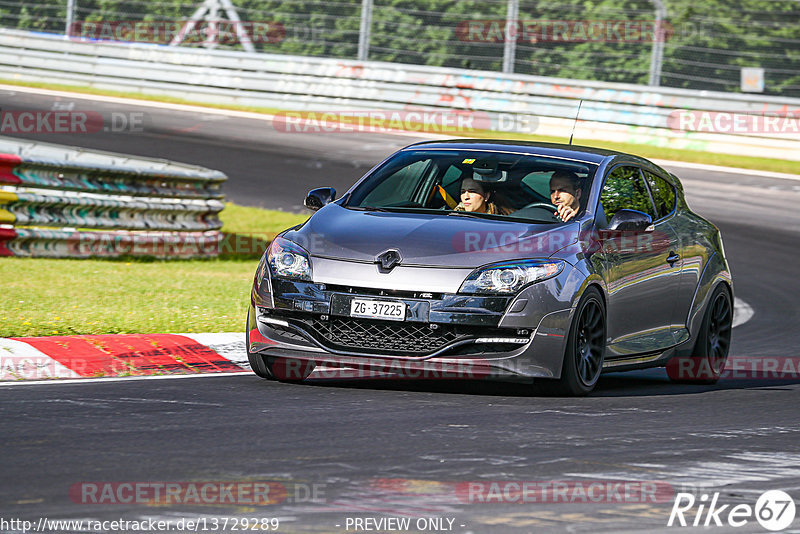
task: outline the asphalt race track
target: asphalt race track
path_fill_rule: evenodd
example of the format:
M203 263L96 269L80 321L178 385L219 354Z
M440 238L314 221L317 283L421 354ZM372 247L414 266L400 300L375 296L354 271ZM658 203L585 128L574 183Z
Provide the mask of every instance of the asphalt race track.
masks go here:
M0 473L0 508L4 519L201 520L210 532L215 521L249 518L280 519L279 532L659 532L696 530L666 526L677 491L718 497L718 505L730 505L719 516L724 525L704 529L710 532L764 532L753 516L742 529L727 525L727 512L737 503L752 506L765 490L782 490L800 499L800 379L729 377L712 386L670 384L663 369L604 376L590 398L565 399L536 396L524 385L435 381L338 381L296 385L266 382L253 375L183 379L146 380L128 379L0 386ZM393 135L279 133L267 121L0 90L1 110L64 109L145 114L143 131L89 134L26 134L19 137L196 163L227 172L226 196L241 204L299 211L306 190L330 184L341 192L379 160L414 138ZM800 242L800 181L676 168L670 169L683 179L691 207L720 226L734 277L736 296L753 306L754 317L734 330L732 356L799 359L797 325L800 321L797 247ZM118 488L120 483L222 483L270 482L274 504L254 506L244 498L236 502L161 504L140 499L93 505L91 488ZM604 486L596 503L574 492L576 485L636 481L631 494ZM547 502L523 502L517 489L524 481L543 487L569 487L569 493L533 492ZM659 490L654 494L636 493L642 486ZM698 507L685 514L690 526ZM791 525L800 533L800 518Z

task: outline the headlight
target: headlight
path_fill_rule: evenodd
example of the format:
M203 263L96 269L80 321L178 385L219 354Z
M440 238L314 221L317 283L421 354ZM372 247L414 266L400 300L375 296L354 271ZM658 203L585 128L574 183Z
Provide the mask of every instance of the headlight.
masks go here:
M284 238L276 237L272 242L267 253L267 260L272 276L283 277L298 280L312 281L312 274L311 265L308 253L300 246Z
M564 262L559 260L519 260L521 261L506 262L487 266L477 269L470 274L460 288L459 293L478 294L514 294L527 285L554 277L564 269Z

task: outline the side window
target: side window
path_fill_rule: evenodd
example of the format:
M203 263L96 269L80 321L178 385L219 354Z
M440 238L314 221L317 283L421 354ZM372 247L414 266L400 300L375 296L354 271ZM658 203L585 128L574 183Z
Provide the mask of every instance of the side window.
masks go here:
M549 181L553 171L536 171L526 175L521 181L523 184L545 199L549 202L550 194L550 188Z
M457 200L460 195L460 188L461 182L464 172L459 168L454 165L450 165L442 178L441 184L448 194L450 195Z
M675 207L675 187L665 180L645 170L644 174L650 188L657 211L658 219L665 217L671 213Z
M431 161L432 160L420 160L400 169L390 176L385 179L378 185L366 196L362 202L365 205L369 205L381 207L401 202L407 199L413 198L414 193Z
M621 166L616 168L608 175L601 194L601 202L606 218L609 222L616 212L622 209L632 209L647 213L656 219L650 198L638 168L630 166Z

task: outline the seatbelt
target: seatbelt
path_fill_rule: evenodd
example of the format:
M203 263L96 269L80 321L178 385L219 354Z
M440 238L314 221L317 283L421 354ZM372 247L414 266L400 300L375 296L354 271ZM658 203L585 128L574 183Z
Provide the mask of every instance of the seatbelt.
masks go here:
M442 186L437 184L436 187L440 195L446 203L450 208L450 209L454 209L458 204L446 191Z

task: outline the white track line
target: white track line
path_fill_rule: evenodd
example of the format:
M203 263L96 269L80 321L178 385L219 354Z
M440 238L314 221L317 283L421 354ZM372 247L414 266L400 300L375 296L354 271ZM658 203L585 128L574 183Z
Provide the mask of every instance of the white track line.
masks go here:
M769 171L759 171L751 169L745 169L706 164L667 160L656 159L648 158L653 162L660 166L672 166L691 169L730 173L759 177L783 179L800 181L800 175L773 172Z
M734 311L733 315L732 328L740 326L750 320L754 314L753 308L746 302L737 297L734 300Z

